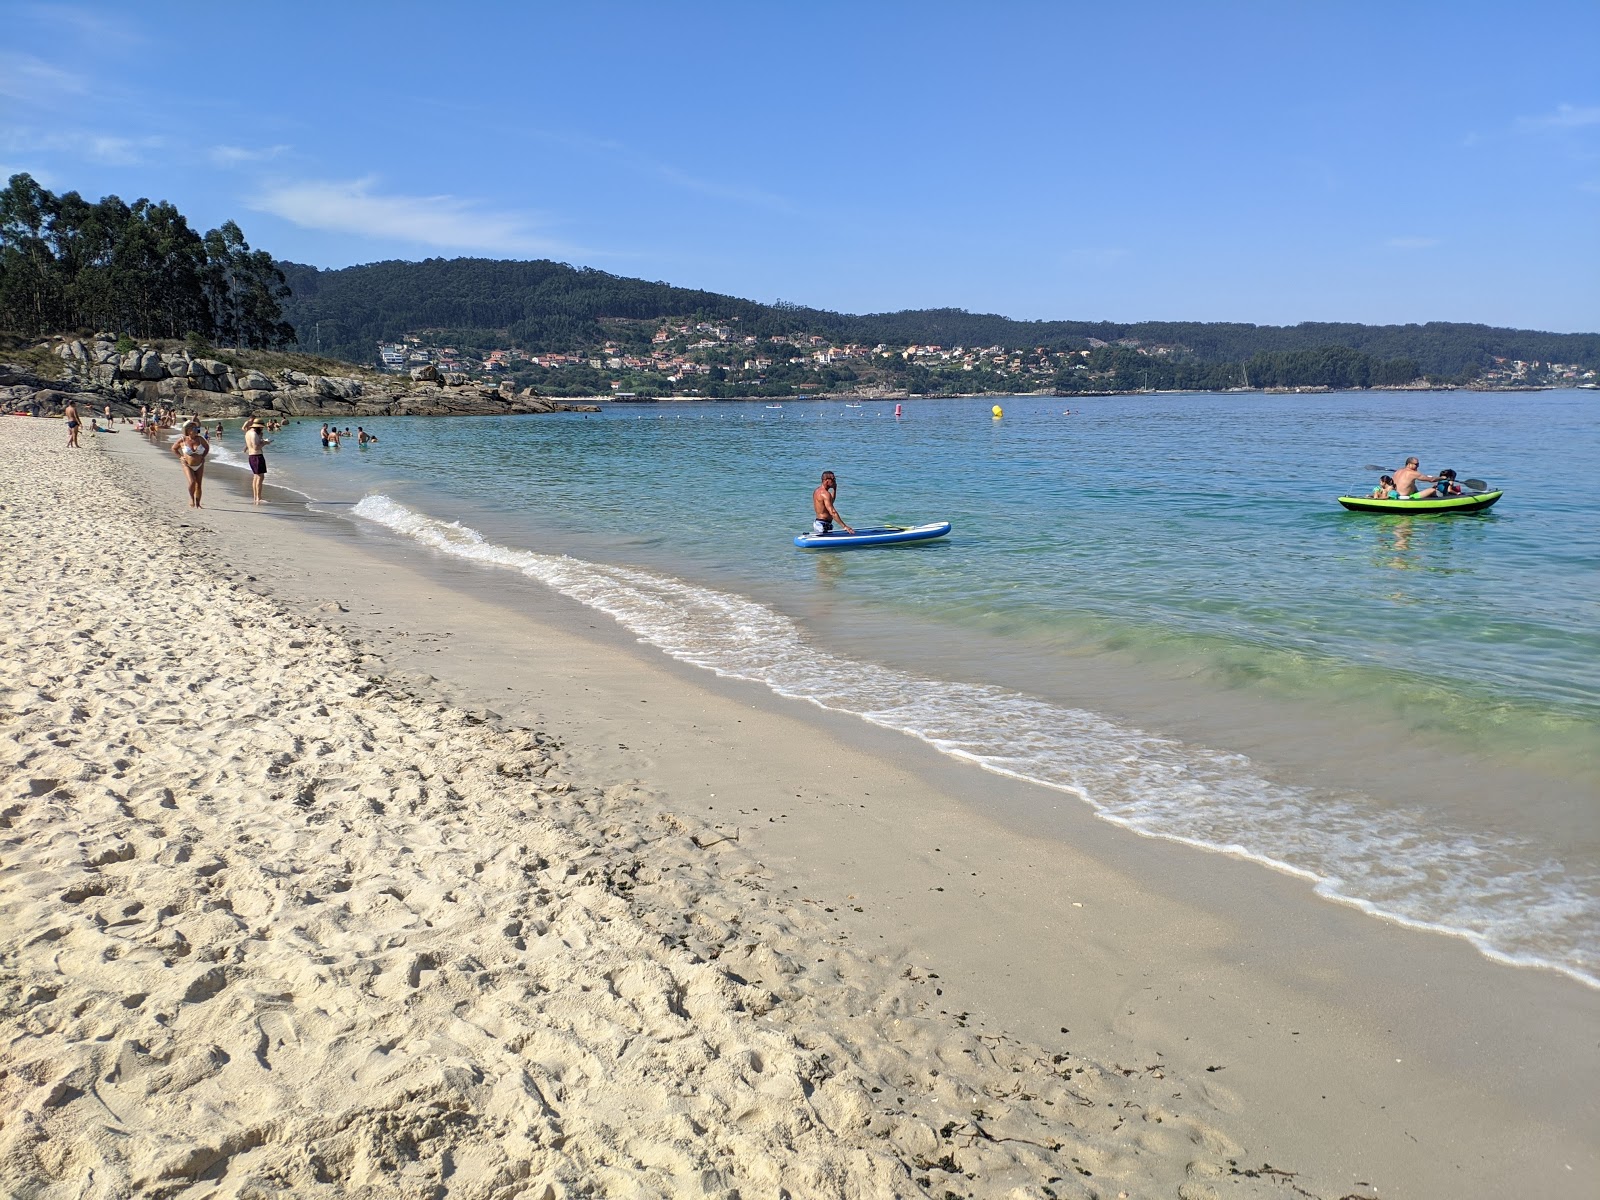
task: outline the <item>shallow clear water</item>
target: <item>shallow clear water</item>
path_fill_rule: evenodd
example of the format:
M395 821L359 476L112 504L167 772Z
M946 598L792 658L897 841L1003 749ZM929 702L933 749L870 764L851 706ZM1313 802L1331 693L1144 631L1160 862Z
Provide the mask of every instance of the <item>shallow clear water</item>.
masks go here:
M792 403L613 406L601 414L506 419L370 420L378 445L321 451L311 422L276 435L273 478L435 548L520 573L605 611L667 654L893 727L987 767L1071 791L1134 830L1246 855L1310 875L1325 893L1396 919L1462 933L1492 955L1600 977L1600 488L1599 401L1589 392L1525 394L1206 395L1004 400L1005 418L991 419L988 400L914 401L897 421L891 404ZM1363 727L1448 762L1453 753L1537 775L1539 794L1470 796L1469 783L1401 795L1328 783L1363 744ZM1394 466L1409 453L1507 489L1499 507L1474 517L1346 514L1331 497L1373 486L1363 463ZM830 554L801 553L788 540L809 522L809 491L824 466L840 474L839 508L853 524L951 519L951 538L915 547ZM1203 737L1171 734L1159 697L1164 690L1216 710ZM1315 745L1287 769L1236 752L1293 733ZM1317 730L1292 714L1338 722Z

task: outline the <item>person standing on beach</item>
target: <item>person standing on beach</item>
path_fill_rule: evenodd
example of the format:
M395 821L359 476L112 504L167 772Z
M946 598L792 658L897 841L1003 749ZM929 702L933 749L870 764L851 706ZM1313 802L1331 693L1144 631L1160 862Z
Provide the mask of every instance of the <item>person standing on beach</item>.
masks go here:
M266 465L264 446L271 441L264 436L264 425L258 417L245 424L244 440L251 476L252 492L256 506L264 503L262 494Z
M81 422L77 408L74 402L69 399L63 411L68 433L67 446L71 448L81 448L78 439Z
M201 435L199 423L191 421L185 425L183 434L174 445L174 452L179 458L184 470L191 507L200 509L205 459L210 449L209 442Z
M837 482L834 471L822 471L821 482L812 495L815 517L813 524L813 533L820 536L831 532L835 521L848 533L854 533L836 509L835 501L837 490Z

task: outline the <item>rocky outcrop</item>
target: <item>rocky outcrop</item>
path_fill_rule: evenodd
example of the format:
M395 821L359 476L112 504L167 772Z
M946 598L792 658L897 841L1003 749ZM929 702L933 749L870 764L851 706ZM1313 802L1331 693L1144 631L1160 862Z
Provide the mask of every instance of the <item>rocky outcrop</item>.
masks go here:
M442 374L432 365L415 369L409 378L310 375L290 368L273 373L196 356L186 349L160 350L146 345L120 353L112 336L100 333L92 338L64 340L49 347L61 361L63 378L72 384L70 391L56 391L56 384L15 368L0 367L0 398L14 410L27 410L36 399L50 412L59 412L65 394L72 394L80 405L101 410L109 401L116 415L132 415L141 407L168 406L204 417L232 417L255 414L318 418L400 415L495 415L565 411L600 411L597 405L563 405L506 381L489 389L459 373Z

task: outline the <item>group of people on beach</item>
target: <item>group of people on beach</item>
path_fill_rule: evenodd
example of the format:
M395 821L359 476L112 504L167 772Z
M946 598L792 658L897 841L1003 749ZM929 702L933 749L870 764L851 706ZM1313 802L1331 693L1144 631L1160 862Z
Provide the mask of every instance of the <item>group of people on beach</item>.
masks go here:
M210 441L197 418L185 423L181 436L173 443L173 451L182 465L191 508L202 508L203 479L206 460L211 451ZM268 430L281 428L284 422L268 423L257 417L246 420L243 428L245 448L250 472L253 499L256 506L265 503L262 493L266 471L265 446L271 442L265 435ZM216 428L216 435L221 436L222 428L220 422Z
M1383 474L1378 485L1371 494L1371 499L1418 500L1442 498L1462 494L1456 471L1448 468L1433 476L1421 473L1419 457L1411 456L1406 459L1404 466L1393 475ZM1423 488L1421 484L1430 484L1434 486Z
M204 469L213 439L221 439L226 431L219 420L209 430L196 414L190 414L172 448L183 469L190 507L202 507ZM285 429L290 422L283 419L267 420L252 416L243 425L245 449L251 475L252 493L255 505L266 503L262 493L266 471L265 447L271 441L265 434ZM149 437L178 425L179 416L174 408L141 406L138 419L126 415L121 420ZM379 437L358 426L354 432L324 423L320 431L321 444L326 448L337 448L341 440L353 438L362 446L376 443ZM69 448L82 448L79 440L84 421L77 403L69 397L62 409ZM93 432L113 432L114 417L110 405L105 405L103 427L99 419L91 417L90 426Z
M211 447L204 427L196 416L184 425L182 434L172 447L183 468L192 507L201 508L204 466ZM271 441L265 434L286 428L287 421L267 421L255 416L247 420L243 427L245 449L251 477L252 493L255 505L266 503L262 493L266 472L265 446ZM324 448L337 448L341 439L354 436L361 446L377 442L378 437L358 426L353 435L348 428L341 433L337 428L324 423L319 434ZM222 437L223 427L219 421L212 436Z
M90 417L89 430L93 433L116 433L116 423L132 426L135 431L150 434L175 427L180 417L173 408L141 406L138 418L128 415L115 417L109 404L104 407L102 415ZM68 434L67 446L81 449L79 436L83 423L76 401L68 400L62 412ZM222 428L219 423L216 430L219 436Z

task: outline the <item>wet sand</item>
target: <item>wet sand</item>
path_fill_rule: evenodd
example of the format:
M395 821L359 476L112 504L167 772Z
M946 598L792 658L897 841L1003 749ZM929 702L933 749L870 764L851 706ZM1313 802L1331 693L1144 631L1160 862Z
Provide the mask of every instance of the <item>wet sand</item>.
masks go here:
M1596 994L1558 976L1492 965L1462 942L1395 927L1314 898L1301 880L1113 829L1067 797L960 766L900 736L698 672L634 645L603 617L517 580L442 560L268 489L274 504L252 510L242 474L213 467L206 510L187 510L176 465L128 433L67 456L53 423L5 425L7 524L26 531L3 568L8 607L25 616L6 637L6 844L0 879L10 971L0 1178L40 1180L39 1194L230 1194L281 1177L299 1194L435 1186L462 1195L637 1191L647 1194L956 1195L1585 1195L1600 1172ZM110 1191L78 1191L86 1167ZM185 651L200 628L203 666Z

